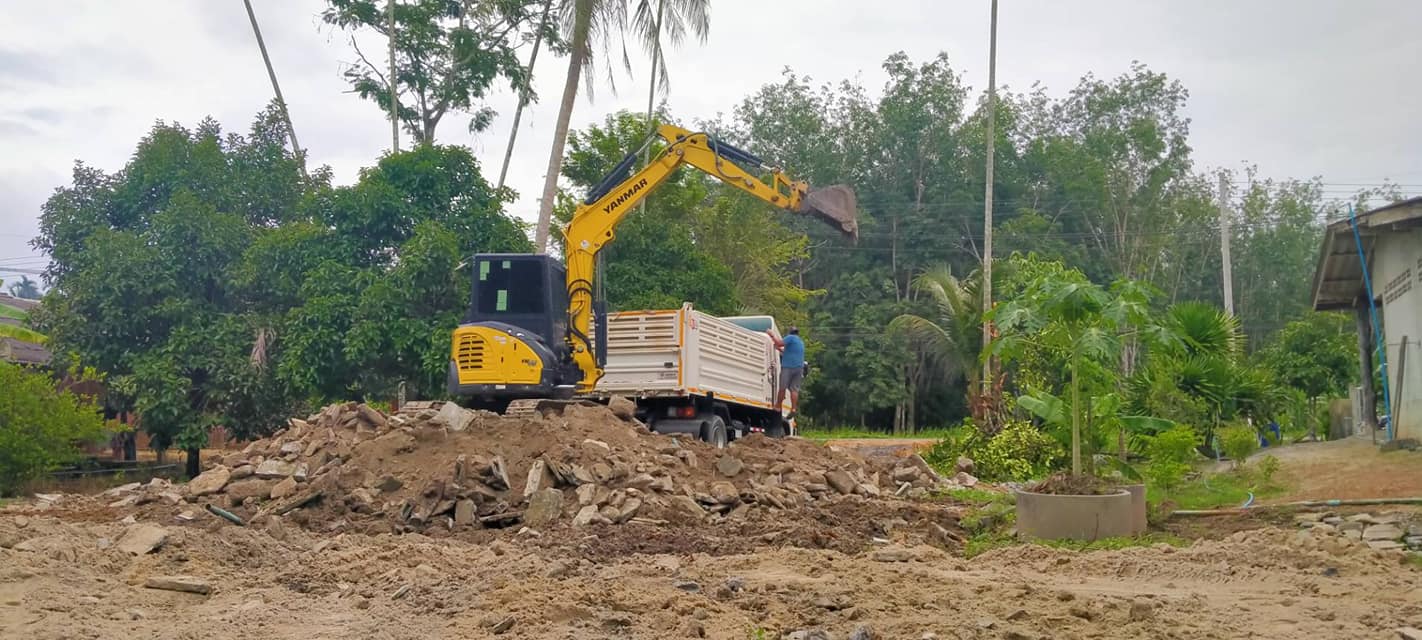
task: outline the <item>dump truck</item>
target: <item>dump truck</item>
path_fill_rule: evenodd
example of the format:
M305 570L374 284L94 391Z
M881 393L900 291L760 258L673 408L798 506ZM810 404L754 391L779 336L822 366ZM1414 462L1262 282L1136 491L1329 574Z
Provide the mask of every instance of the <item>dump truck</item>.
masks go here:
M581 396L605 402L613 396L629 397L637 403L637 416L656 433L690 435L721 447L738 437L759 432L775 438L789 434L793 426L787 417L788 402L777 404L780 370L779 354L770 336L760 326L781 337L772 317L764 316L717 317L694 309L690 302L679 309L617 312L607 314L607 353L603 375L592 392Z

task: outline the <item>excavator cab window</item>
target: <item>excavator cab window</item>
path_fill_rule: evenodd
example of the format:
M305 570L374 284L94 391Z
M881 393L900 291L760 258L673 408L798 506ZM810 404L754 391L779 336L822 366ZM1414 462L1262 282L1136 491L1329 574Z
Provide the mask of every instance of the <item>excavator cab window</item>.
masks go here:
M471 303L465 322L492 322L514 327L541 337L555 352L562 349L567 326L567 298L564 266L549 256L528 254L481 254L474 257Z
M517 259L482 258L476 260L476 311L480 316L491 318L503 314L541 314L547 311L546 287L547 283L546 267L540 260Z

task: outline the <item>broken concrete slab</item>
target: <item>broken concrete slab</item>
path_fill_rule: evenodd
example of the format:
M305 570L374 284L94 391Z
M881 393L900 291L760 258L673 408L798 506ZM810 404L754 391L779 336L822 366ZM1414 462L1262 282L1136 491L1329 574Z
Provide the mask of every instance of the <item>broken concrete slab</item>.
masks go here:
M166 529L151 524L139 524L128 527L115 546L120 551L132 555L142 555L153 552L159 548L167 541L169 534Z
M200 474L187 483L188 494L192 496L204 496L219 492L231 480L231 472L226 466L217 466Z
M148 578L144 584L145 588L182 592L203 595L210 595L213 591L213 587L206 579L190 576L154 576Z
M524 522L529 526L535 528L542 528L555 522L561 515L562 509L563 493L560 489L546 488L538 491L530 498L529 503L524 515Z

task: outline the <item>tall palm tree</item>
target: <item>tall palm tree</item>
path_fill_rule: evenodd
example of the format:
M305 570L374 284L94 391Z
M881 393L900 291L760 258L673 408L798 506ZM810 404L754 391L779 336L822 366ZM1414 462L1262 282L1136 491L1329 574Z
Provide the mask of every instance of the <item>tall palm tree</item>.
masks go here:
M543 40L544 34L555 0L544 0L544 3L529 61L524 77L525 85L520 90L509 138L499 176L497 186L500 190L504 187L507 174L520 125L522 114L528 103L532 93L531 89L534 69Z
M37 285L36 281L25 275L21 275L21 279L17 282L11 284L8 289L11 295L18 298L34 300L38 300L42 295Z
M593 53L595 46L600 46L605 54L611 53L614 38L619 38L622 45L622 65L630 71L630 60L626 48L628 21L627 0L567 0L562 7L562 18L565 37L570 45L569 63L541 198L534 245L540 252L546 249L558 179L573 108L578 93L580 79L586 80L590 90L595 69ZM654 50L660 51L659 34L666 33L669 39L680 39L689 30L703 40L709 29L708 0L656 0L665 2L662 20L634 21L634 26L642 25L632 33ZM645 5L653 0L638 0Z
M945 264L920 273L912 282L913 290L924 296L934 306L931 318L907 313L896 317L889 324L889 329L901 335L924 356L928 363L949 378L964 377L968 382L968 390L974 389L978 379L978 364L981 351L979 277L976 271L965 280L958 279Z

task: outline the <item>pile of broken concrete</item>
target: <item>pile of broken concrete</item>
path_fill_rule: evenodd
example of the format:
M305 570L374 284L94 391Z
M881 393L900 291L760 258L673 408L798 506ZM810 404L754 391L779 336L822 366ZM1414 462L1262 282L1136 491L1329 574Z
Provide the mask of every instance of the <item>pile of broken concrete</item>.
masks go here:
M579 525L695 523L742 517L756 510L796 510L806 505L924 495L934 488L959 485L959 481L940 478L918 455L870 463L857 456L803 440L774 440L755 434L721 451L695 440L652 434L628 413L603 406L570 406L559 414L521 418L464 409L453 403L411 402L391 416L358 402L332 405L304 419L291 418L289 428L222 458L180 489L162 484L126 488L127 495L111 506L174 505L205 502L244 522L261 516L286 516L304 526L335 531L354 526L367 532L431 532L521 525L539 530L561 524Z
M1416 552L1422 552L1422 520L1416 520L1414 514L1401 512L1361 513L1343 516L1330 512L1299 513L1294 517L1301 528L1314 535L1338 536L1361 541L1373 549L1383 551L1394 550Z

